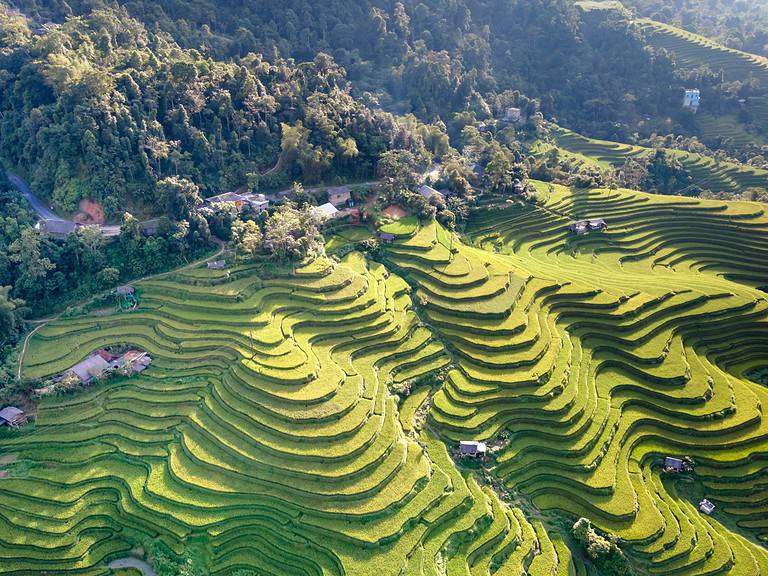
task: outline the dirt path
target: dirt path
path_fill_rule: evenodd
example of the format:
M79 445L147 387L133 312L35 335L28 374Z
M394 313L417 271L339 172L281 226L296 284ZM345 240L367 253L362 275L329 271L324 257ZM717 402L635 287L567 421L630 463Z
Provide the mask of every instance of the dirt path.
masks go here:
M157 576L153 568L146 562L137 558L129 557L112 560L108 565L109 568L113 570L130 568L138 570L145 576Z

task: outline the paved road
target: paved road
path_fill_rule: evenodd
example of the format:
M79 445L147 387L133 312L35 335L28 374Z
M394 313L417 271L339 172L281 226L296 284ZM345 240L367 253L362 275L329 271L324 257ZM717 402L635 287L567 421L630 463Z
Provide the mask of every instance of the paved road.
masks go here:
M42 220L64 222L73 222L61 217L56 214L46 206L46 204L33 193L26 182L17 175L7 170L6 175L13 186L17 188L22 195L30 204L40 218ZM104 237L112 237L120 235L120 225L103 225L99 227Z
M27 184L17 175L9 171L5 171L8 179L20 192L27 200L43 221L44 220L65 221L65 219L60 217L51 211L39 198L34 195Z
M157 576L156 573L150 565L144 561L133 557L122 558L114 560L108 564L109 568L114 570L119 569L133 568L142 572L143 576Z

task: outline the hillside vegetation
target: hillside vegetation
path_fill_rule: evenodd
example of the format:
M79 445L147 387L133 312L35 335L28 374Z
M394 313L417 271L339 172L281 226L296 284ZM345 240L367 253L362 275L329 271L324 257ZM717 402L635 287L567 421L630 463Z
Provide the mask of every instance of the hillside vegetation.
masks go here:
M125 342L149 351L155 362L139 377L99 385L84 394L42 402L35 430L0 440L3 453L17 456L0 483L0 506L9 529L0 538L1 574L57 568L61 573L104 574L104 561L154 537L182 556L194 542L204 542L210 573L227 575L246 568L258 574L602 574L574 543L560 518L588 517L600 529L617 534L641 574L768 574L768 552L757 543L768 534L761 506L767 424L761 412L768 393L746 376L766 362L768 219L758 205L660 197L624 190L575 191L538 184L540 204L489 208L470 221L468 244L435 224L407 220L387 228L397 235L377 263L354 251L337 264L322 258L292 273L265 276L246 264L227 272L195 269L139 284L141 308L130 315L82 315L52 322L32 338L23 374L35 378L62 371L99 346ZM465 438L488 440L495 450L482 476L455 465L446 451ZM665 455L692 456L697 467L687 483L660 472ZM609 231L575 238L565 229L572 218L605 217ZM712 519L695 510L702 496L717 503ZM404 393L403 383L414 381L427 386ZM442 368L446 377L421 379Z

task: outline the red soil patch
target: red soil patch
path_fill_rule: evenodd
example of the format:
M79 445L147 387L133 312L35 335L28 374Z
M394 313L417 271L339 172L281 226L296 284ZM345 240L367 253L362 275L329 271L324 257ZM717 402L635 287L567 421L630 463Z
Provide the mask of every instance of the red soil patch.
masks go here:
M405 209L398 205L393 204L384 209L382 212L383 215L396 220L404 217L408 214Z
M104 212L101 205L93 201L86 199L82 199L79 204L80 212L74 216L74 221L84 224L95 224L102 225L105 223Z

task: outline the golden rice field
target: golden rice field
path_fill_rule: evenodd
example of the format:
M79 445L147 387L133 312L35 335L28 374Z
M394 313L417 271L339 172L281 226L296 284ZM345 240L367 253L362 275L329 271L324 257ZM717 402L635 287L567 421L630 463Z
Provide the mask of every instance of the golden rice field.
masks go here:
M768 453L767 388L748 378L768 363L768 219L760 205L661 197L623 190L576 191L539 184L541 203L488 208L475 214L464 237L409 220L389 226L397 241L384 247L377 262L354 250L338 261L324 258L284 276L260 277L247 265L228 271L192 270L137 284L142 305L135 313L107 316L82 315L52 322L33 337L23 370L29 378L60 372L100 346L125 342L149 351L155 361L141 376L100 384L83 393L44 400L35 426L0 438L0 454L16 455L0 482L0 574L108 575L107 563L147 539L160 539L179 553L191 540L208 542L211 574L226 575L247 568L264 575L562 576L600 574L574 545L566 528L581 516L619 537L639 575L768 575ZM486 440L494 451L481 468L451 458L459 439ZM661 460L667 456L692 456L695 472L683 478L662 473ZM608 231L573 238L567 223L592 216L606 219ZM696 510L703 496L717 505L712 517ZM418 382L403 400L392 392L408 382Z

